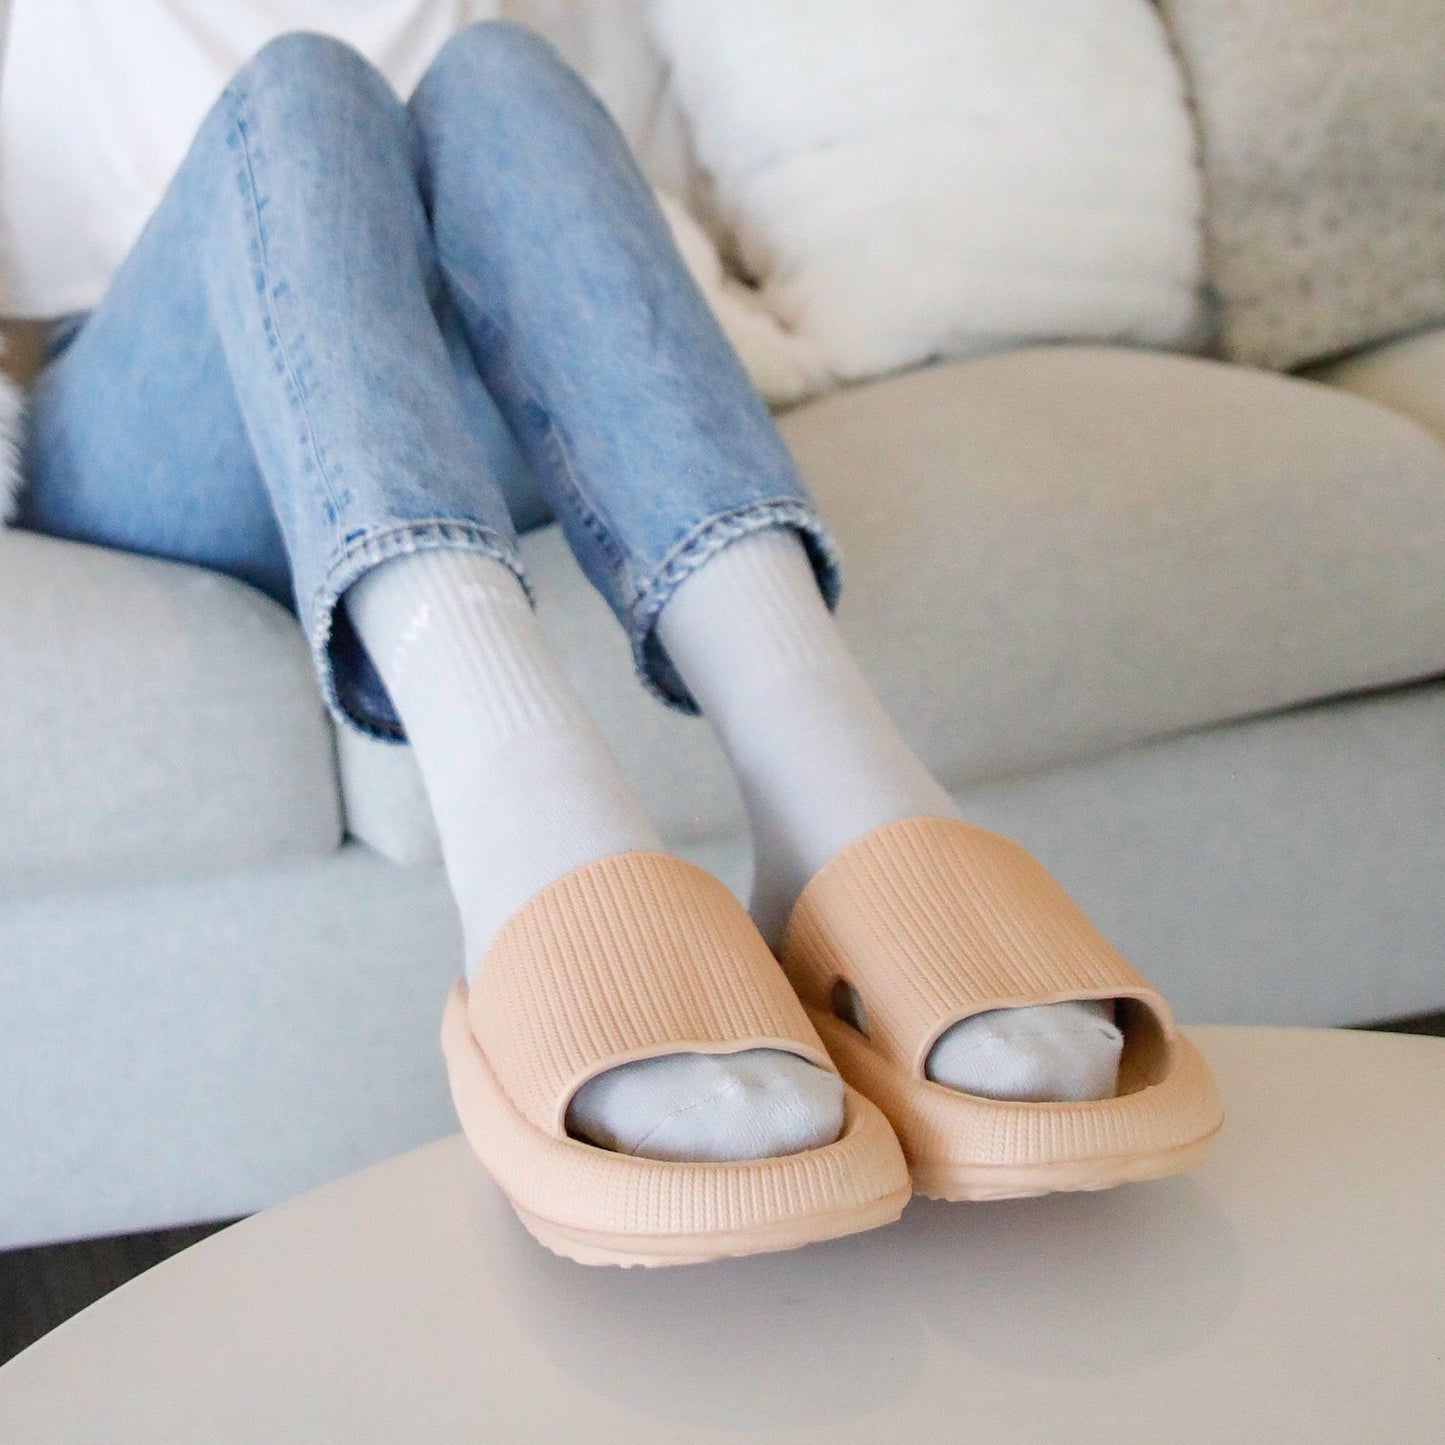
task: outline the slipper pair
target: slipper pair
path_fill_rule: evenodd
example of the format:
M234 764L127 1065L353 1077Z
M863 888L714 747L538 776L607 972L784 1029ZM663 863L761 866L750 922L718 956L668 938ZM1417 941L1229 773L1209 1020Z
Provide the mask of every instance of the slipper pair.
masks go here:
M532 1233L552 1250L584 1263L663 1265L783 1249L876 1227L898 1218L912 1191L949 1199L987 1199L1108 1186L1192 1168L1223 1120L1205 1061L1176 1028L1166 1001L1113 950L1043 867L1015 842L957 819L917 817L879 827L845 847L814 876L795 905L776 960L733 895L710 874L671 854L632 851L596 860L557 879L511 916L490 946L470 990L458 980L447 1001L441 1034L453 1099L469 1142ZM725 1053L757 1048L781 1049L843 1076L845 1128L830 1146L780 1157L724 1163L678 1163L610 1152L566 1135L567 1104L585 1081L622 1063L673 1052ZM1010 1102L970 1095L926 1080L923 1065L935 1041L958 1020L986 1010L1078 998L1114 999L1124 1040L1116 1097L1086 1102ZM838 1016L850 989L863 1005L867 1034Z

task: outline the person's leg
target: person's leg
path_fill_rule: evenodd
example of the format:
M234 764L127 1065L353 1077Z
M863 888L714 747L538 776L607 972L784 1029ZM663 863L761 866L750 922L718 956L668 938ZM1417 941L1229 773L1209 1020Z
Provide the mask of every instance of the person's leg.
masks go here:
M340 43L299 34L272 43L240 72L204 124L159 209L105 298L37 389L23 524L46 532L216 566L294 601L337 723L415 744L464 925L469 973L502 919L559 875L601 856L662 846L591 722L547 653L523 590L507 496L526 498L525 468L480 384L447 304L416 179L414 127L379 73ZM737 1087L712 1112L702 1146L741 1154L784 1152L837 1136L836 1105L815 1106L815 1075L833 1091L837 1079L793 1057L772 1090ZM689 1157L689 1130L667 1124L677 1100L633 1091L590 1114L600 1144ZM356 636L348 590L366 638Z
M317 35L290 35L271 43L243 67L202 124L178 172L101 302L38 379L29 408L20 524L39 531L209 566L253 583L295 610L312 643L323 691L337 721L397 741L404 730L335 599L350 581L381 559L427 548L470 549L520 574L508 500L527 470L494 407L489 420L462 388L460 340L445 336L446 302L416 185L413 134L403 108L382 77L345 46Z
M789 534L777 530L740 539L682 585L659 617L658 634L724 745L740 783L752 828L757 866L752 912L764 935L776 945L803 886L842 848L877 827L913 816L957 817L955 803L912 752L874 695L817 591L801 545ZM928 1054L924 1071L936 1082L997 1099L1097 1099L1114 1094L1123 1039L1108 1002L1072 1000L1049 1005L993 1010L967 1018L944 1033Z
M840 847L879 823L920 813L954 813L951 801L904 744L863 680L828 616L839 588L835 552L769 416L686 271L649 189L601 104L543 41L518 26L488 22L450 41L410 101L425 146L425 184L442 272L469 333L479 370L523 449L581 564L624 624L644 683L673 707L707 714L739 774L757 843L755 918L774 937L804 882ZM1043 1097L1112 1091L1120 1035L1099 1009L1070 1004L966 1022L939 1042L929 1070L954 1086L999 1091L1022 1086Z
M499 919L565 868L620 848L657 845L655 833L625 791L600 739L542 649L523 596L505 488L515 491L527 471L451 326L414 177L412 128L398 99L360 57L332 42L298 35L271 45L242 70L201 129L179 174L101 304L39 380L32 408L22 526L201 564L242 578L296 609L316 647L325 688L340 718L396 738L402 725L342 614L333 626L335 595L370 562L416 551L434 575L459 568L479 590L478 631L495 611L510 622L470 664L531 690L516 736L550 725L557 805L571 798L579 814L534 847L513 836L505 876L488 866L494 853L484 829L448 829L454 874L466 849L487 854L466 867L462 906L472 960ZM465 787L485 792L486 778L470 776ZM498 817L519 814L497 801Z

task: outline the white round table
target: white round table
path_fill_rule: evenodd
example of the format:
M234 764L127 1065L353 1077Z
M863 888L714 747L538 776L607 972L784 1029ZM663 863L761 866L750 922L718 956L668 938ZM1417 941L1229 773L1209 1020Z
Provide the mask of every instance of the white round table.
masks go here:
M1229 1118L1211 1160L1196 1174L1102 1193L967 1206L914 1201L898 1226L793 1253L661 1271L586 1269L548 1255L525 1234L458 1136L442 1140L309 1193L221 1232L106 1297L0 1369L0 1440L9 1445L144 1445L309 1442L587 1442L591 1445L700 1442L1050 1442L1419 1444L1445 1435L1445 1042L1431 1038L1307 1030L1205 1028L1191 1031L1217 1070Z

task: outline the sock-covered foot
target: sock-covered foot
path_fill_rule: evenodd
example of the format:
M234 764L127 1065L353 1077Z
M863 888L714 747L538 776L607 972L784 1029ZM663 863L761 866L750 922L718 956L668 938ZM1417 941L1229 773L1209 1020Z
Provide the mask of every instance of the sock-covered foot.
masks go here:
M822 599L801 541L790 529L772 528L731 542L686 579L660 612L657 635L718 736L739 780L754 841L753 918L775 949L802 887L843 847L876 827L913 816L957 817L955 803L908 746L868 686ZM1114 1093L1118 1053L1086 1010L1090 1028L1080 1033L1081 1017L1073 1004L1007 1010L965 1021L939 1040L928 1060L929 1075L952 1087L988 1094L990 1087L1029 1089L1028 1097L1051 1100L1106 1097Z
M770 1157L822 1147L836 1140L842 1128L843 1080L800 1058L777 1050L750 1050L727 1055L677 1054L642 1060L608 1071L585 1084L574 1097L567 1112L567 1132L615 1151L656 1159L715 1162Z
M462 917L467 981L499 928L518 907L569 870L616 852L664 849L661 840L620 774L609 749L549 653L520 583L506 567L490 558L452 549L397 557L371 570L346 593L347 610L382 677L415 752L436 821L447 873ZM723 1160L776 1156L833 1142L843 1129L841 1080L806 1061L776 1049L721 1056L681 1053L619 1066L585 1086L574 1105L578 1135L605 1148L670 1160Z
M938 1039L925 1061L925 1075L935 1082L976 1095L1003 1100L1036 1101L1078 1101L1108 1098L1115 1094L1123 1040L1111 1001L1071 1000L1053 1004L990 1010L958 1022Z

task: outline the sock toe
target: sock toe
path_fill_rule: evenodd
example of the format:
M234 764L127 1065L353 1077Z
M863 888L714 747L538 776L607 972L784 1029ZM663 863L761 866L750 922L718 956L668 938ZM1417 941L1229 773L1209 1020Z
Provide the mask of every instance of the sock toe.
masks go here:
M723 1055L680 1053L641 1060L611 1069L581 1086L566 1112L568 1133L601 1147L653 1159L689 1162L722 1162L782 1156L828 1145L841 1135L843 1124L843 1080L795 1055L773 1049L757 1049Z
M1056 1004L998 1009L965 1018L943 1034L930 1052L924 1069L928 1078L949 1087L984 1097L1020 1101L1084 1101L1114 1096L1123 1039L1114 1017L1113 1003L1106 1000L1069 1000Z

